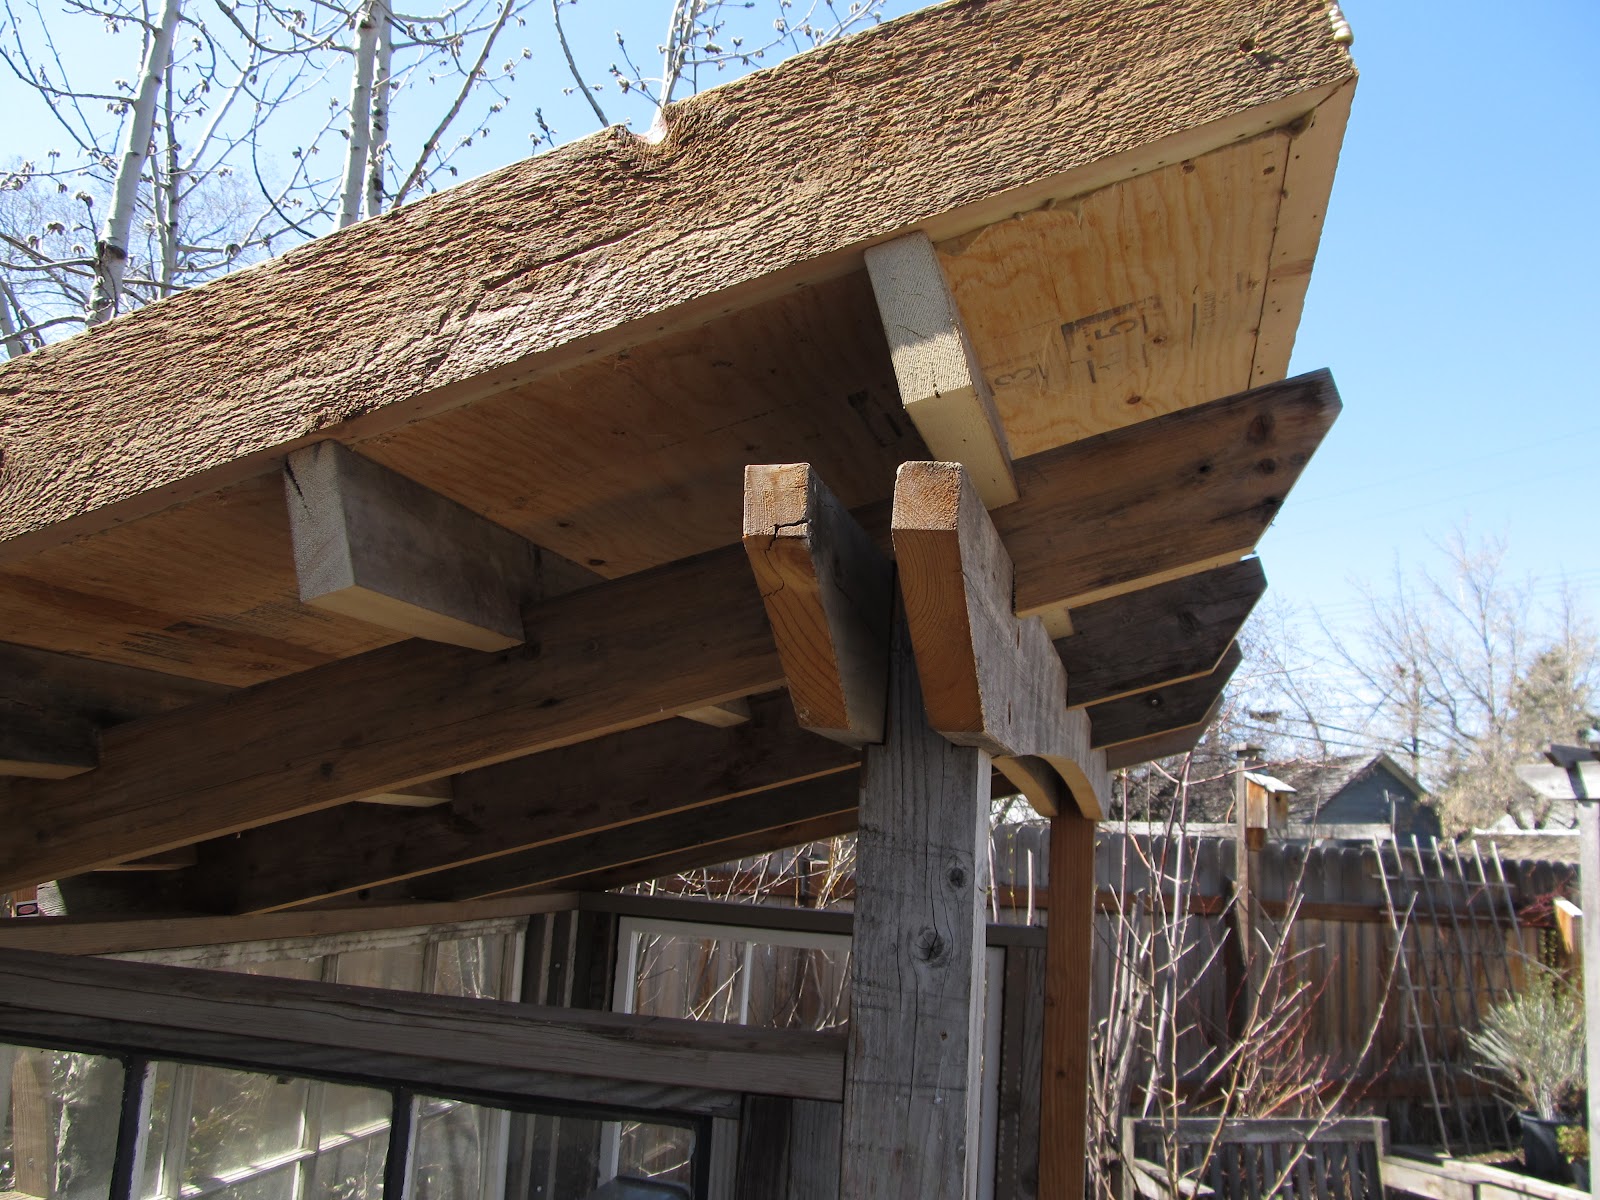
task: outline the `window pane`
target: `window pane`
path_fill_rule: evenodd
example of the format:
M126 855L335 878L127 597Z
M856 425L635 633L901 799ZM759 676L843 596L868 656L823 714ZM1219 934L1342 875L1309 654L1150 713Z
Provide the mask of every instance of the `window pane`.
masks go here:
M502 1000L502 983L507 939L503 934L494 936L466 938L440 942L436 945L434 977L429 990L437 994Z
M381 1200L388 1141L388 1122L386 1118L382 1126L324 1150L308 1166L308 1185L305 1200Z
M417 992L422 990L422 966L424 946L421 942L405 945L372 950L344 952L337 956L337 983Z
M692 1130L634 1122L606 1122L570 1117L512 1114L510 1120L510 1151L504 1200L687 1200L691 1196L694 1146Z
M815 1030L846 1026L849 1007L849 950L812 948L686 935L649 933L640 935L634 1011L640 1014L748 1024L763 1027Z
M503 1116L498 1111L464 1103L418 1098L419 1113L412 1170L411 1200L476 1200L481 1196L486 1152Z
M63 1200L100 1200L108 1194L121 1107L124 1072L119 1062L96 1056L0 1046L0 1192Z
M392 1102L389 1093L375 1089L331 1084L323 1086L319 1145L326 1146L371 1132L379 1127L386 1133L390 1119Z
M181 1176L184 1185L205 1187L215 1182L233 1182L237 1177L300 1149L304 1132L304 1116L309 1084L306 1080L223 1070L209 1067L179 1068L190 1073L191 1104L183 1152L184 1166ZM273 1200L269 1195L244 1197L239 1200Z

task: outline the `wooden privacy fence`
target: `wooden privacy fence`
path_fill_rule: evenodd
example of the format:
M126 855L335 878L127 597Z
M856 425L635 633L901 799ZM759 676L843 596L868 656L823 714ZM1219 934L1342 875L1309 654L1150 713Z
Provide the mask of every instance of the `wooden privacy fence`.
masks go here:
M1456 845L1407 837L1402 841L1336 844L1284 839L1269 841L1252 863L1253 899L1264 934L1279 943L1279 995L1302 984L1293 1037L1271 1053L1299 1058L1293 1069L1322 1076L1325 1097L1349 1080L1345 1108L1388 1118L1396 1142L1445 1145L1459 1153L1511 1143L1504 1107L1475 1070L1464 1040L1490 1006L1523 987L1534 964L1560 965L1546 917L1550 896L1575 890L1575 868L1559 863L1503 860L1489 841ZM1103 832L1097 852L1098 907L1094 997L1097 1025L1108 1021L1131 944L1149 945L1154 968L1183 980L1178 993L1176 1073L1194 1086L1242 1032L1243 998L1264 985L1240 952L1234 909L1237 841L1225 836L1176 837ZM1046 841L1032 824L997 831L995 872L1002 919L1031 907L1048 912L1049 896L1025 882L1044 878ZM1148 1068L1148 1045L1139 1070Z

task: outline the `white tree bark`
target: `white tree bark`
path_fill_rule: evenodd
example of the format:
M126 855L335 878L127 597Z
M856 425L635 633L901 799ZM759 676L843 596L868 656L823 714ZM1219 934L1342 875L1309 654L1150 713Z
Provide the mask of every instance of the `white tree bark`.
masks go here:
M371 105L370 138L367 171L366 216L373 217L382 213L384 200L384 172L388 143L393 27L391 8L387 0L374 0L373 7L377 23L377 36Z
M105 322L117 313L128 254L128 243L137 204L139 185L148 159L160 89L170 61L174 37L181 14L181 0L164 0L159 25L147 48L138 89L127 124L111 201L97 245L95 256L95 282L88 307L87 324L91 326Z
M363 0L358 21L351 98L349 107L348 144L338 226L343 229L359 220L367 182L367 166L372 144L373 104L373 86L376 67L382 0Z

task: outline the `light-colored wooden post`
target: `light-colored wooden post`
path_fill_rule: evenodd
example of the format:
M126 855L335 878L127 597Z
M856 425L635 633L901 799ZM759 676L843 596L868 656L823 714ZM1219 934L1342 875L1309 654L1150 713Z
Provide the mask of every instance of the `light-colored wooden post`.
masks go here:
M1041 1085L1040 1148L1038 1200L1083 1200L1086 1168L1092 972L1088 965L1092 949L1095 887L1095 822L1069 810L1052 819L1050 835L1043 1066Z
M1583 915L1581 923L1585 1016L1587 1034L1586 1059L1589 1102L1589 1134L1591 1147L1600 1146L1600 919L1590 919L1592 915L1600 915L1600 804L1581 801L1577 804L1580 836L1580 881ZM1600 1199L1600 1173L1591 1173L1592 1194Z
M859 828L850 1032L844 1095L840 1200L973 1200L978 1162L984 947L982 898L987 887L990 759L982 749L954 746L929 727L904 616L896 615L884 744L866 749Z

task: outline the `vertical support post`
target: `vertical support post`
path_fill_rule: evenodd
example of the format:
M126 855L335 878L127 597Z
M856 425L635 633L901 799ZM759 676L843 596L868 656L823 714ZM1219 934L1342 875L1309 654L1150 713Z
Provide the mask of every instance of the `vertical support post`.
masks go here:
M953 745L929 728L904 614L897 611L893 632L885 742L866 748L857 850L858 880L852 965L852 1005L843 1108L840 1200L972 1200L976 1193L980 1120L984 936L982 898L987 888L990 760L983 750Z
M1039 1200L1084 1200L1086 1171L1092 973L1088 966L1092 950L1095 888L1095 822L1069 810L1051 819L1049 866L1043 1057L1040 1103Z
M1580 883L1583 913L1582 936L1585 1018L1587 1034L1586 1061L1589 1097L1600 1097L1600 804L1580 801L1578 805L1580 840ZM1591 1100L1589 1107L1589 1134L1591 1147L1600 1146L1600 1104ZM1591 1186L1593 1195L1600 1199L1600 1173L1592 1173Z

